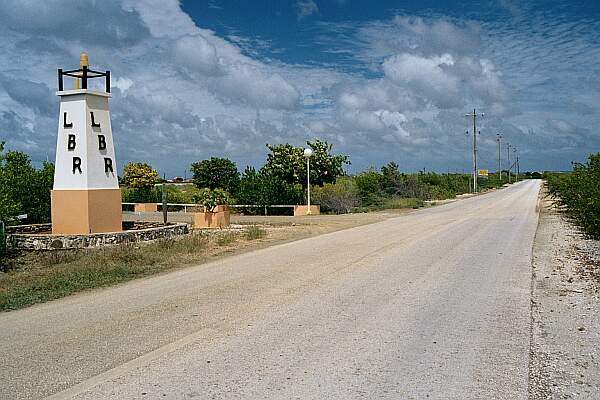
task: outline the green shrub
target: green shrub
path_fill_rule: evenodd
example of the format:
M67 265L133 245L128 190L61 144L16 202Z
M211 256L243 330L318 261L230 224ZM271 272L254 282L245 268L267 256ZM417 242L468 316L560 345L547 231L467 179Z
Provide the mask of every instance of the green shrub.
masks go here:
M574 163L572 172L567 174L553 173L555 174L546 174L547 185L552 196L556 198L561 205L565 206L570 216L581 226L585 233L595 238L600 238L600 153L589 156L589 161L585 164Z
M157 191L153 187L144 188L122 187L121 190L122 202L139 203L157 203L162 201Z
M217 205L230 205L230 198L229 194L225 191L221 189L212 189L204 188L206 189L201 189L199 193L194 196L193 202L203 207L207 211L212 213Z
M136 203L162 203L162 185L158 185L150 188L135 188L125 186L121 187L122 199L123 202ZM167 198L167 203L186 204L194 203L194 196L196 196L200 193L200 189L197 189L193 184L183 185L178 185L166 184Z
M360 199L358 190L351 177L339 177L334 184L324 184L323 187L316 187L312 188L311 199L315 204L319 204L322 212L332 212L338 214L350 212L352 209L360 204Z
M396 198L409 199L430 200L452 198L457 195L468 191L470 175L461 174L438 174L433 172L425 173L421 172L409 174L400 172L397 164L391 162L381 168L381 174L372 168L355 176L355 181L361 201L361 206L368 207L385 208L387 200Z
M166 186L168 203L185 204L189 204L194 203L194 198L198 196L201 190L192 184L182 185L171 185L167 184ZM156 187L155 190L159 199L162 195L162 190L160 187Z
M253 167L248 167L242 175L237 196L238 204L266 206L276 204L287 204L291 205L303 203L303 195L301 186L287 183L282 178L271 175L264 171L258 172Z

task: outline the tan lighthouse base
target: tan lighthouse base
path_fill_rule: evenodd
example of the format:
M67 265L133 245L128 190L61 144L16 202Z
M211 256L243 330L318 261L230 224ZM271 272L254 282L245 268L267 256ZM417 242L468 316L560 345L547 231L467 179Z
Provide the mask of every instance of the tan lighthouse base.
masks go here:
M83 234L113 232L118 232L122 230L122 219L121 190L116 189L76 190L51 190L51 197L52 234Z

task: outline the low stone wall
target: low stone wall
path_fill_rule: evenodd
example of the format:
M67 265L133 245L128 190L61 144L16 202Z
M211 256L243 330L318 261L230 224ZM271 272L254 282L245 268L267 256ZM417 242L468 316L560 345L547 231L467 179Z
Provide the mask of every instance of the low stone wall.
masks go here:
M20 225L12 226L6 226L6 234L26 234L47 233L51 233L52 229L52 223L45 223L43 224Z
M136 230L148 229L153 228L159 228L164 227L163 222L153 222L133 221L122 221L122 227L123 231ZM167 225L172 225L178 221L173 221Z
M19 250L45 250L76 249L91 248L103 246L154 240L164 238L168 238L189 233L189 228L187 224L174 224L170 225L144 229L109 233L100 233L85 235L21 234L6 234L7 248Z

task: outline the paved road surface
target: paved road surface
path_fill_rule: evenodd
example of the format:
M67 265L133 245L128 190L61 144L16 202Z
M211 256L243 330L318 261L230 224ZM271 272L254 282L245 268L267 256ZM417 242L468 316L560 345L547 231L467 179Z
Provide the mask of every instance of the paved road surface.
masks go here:
M527 397L530 314L531 250L537 223L536 204L540 181L527 181L497 192L417 212L399 218L256 251L164 275L0 315L0 398L37 398L54 394L56 398L99 399L115 398L172 399L187 398L210 399L523 399Z

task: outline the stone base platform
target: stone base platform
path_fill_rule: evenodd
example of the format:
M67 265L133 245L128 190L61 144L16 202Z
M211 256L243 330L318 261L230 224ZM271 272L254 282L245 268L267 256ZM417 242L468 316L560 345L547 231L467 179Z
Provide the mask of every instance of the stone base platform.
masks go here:
M23 233L28 231L28 227L21 227L24 229L13 229L7 230L6 240L8 249L19 250L49 250L93 248L97 247L154 240L164 238L168 238L189 233L189 229L188 224L182 223L177 223L164 226L157 226L140 229L132 229L119 232L105 233L99 233L84 235L66 235L44 234L39 232L44 228L41 225L31 229L32 233Z

